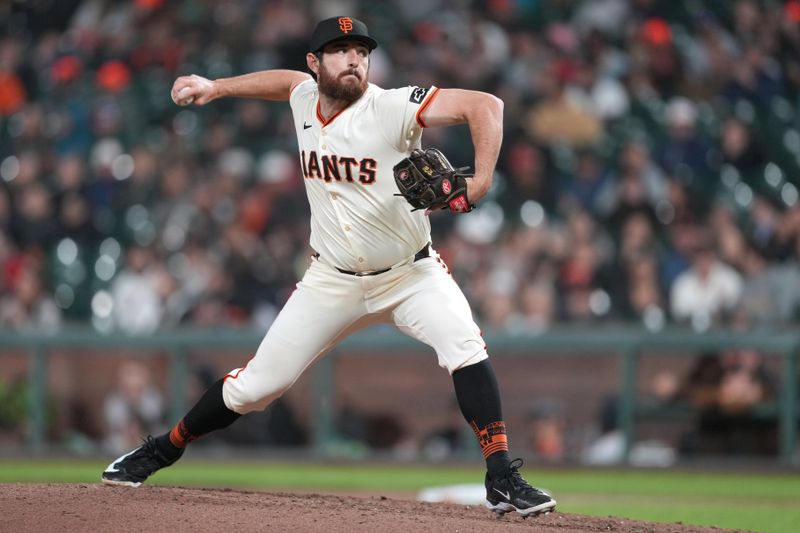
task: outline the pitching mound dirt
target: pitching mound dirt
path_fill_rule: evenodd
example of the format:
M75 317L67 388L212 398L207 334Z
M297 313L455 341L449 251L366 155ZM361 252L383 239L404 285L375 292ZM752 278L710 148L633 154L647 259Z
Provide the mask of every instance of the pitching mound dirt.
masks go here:
M0 486L1 530L22 533L37 533L56 530L77 533L103 531L138 532L244 532L407 533L415 531L481 533L550 531L559 533L609 531L638 533L649 532L708 532L721 530L676 524L659 524L613 518L589 517L556 512L539 517L526 519L510 515L499 518L481 507L425 503L393 499L377 496L371 498L333 495L279 493L142 486L137 489L97 485L55 484L8 484Z

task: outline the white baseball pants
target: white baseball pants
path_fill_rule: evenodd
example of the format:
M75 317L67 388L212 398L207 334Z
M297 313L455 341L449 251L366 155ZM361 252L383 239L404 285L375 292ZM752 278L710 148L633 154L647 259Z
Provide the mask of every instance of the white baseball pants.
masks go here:
M224 379L223 398L227 408L241 414L262 410L291 387L304 370L349 335L374 323L392 323L406 334L431 346L437 353L439 365L452 373L460 368L477 363L487 358L486 346L473 319L470 307L462 292L437 254L414 262L411 258L383 274L359 277L341 273L320 258L316 257L264 337L254 357L243 367L232 370Z

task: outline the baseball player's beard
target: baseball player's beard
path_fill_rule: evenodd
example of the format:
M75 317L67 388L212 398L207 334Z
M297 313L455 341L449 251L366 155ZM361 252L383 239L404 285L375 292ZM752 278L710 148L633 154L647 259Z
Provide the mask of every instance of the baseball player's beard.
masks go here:
M356 101L363 95L367 88L368 83L366 77L362 78L353 71L348 71L339 75L338 77L332 74L325 68L323 64L320 64L320 70L318 78L318 85L319 91L327 97L336 100L344 101L348 104ZM348 74L352 74L357 79L357 83L353 83L350 79L342 80Z

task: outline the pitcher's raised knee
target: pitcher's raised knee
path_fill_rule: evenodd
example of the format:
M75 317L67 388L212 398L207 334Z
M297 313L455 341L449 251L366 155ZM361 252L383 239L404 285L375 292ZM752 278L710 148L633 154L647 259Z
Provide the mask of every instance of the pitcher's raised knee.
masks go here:
M222 388L223 397L226 407L239 414L244 414L265 409L270 403L284 394L290 387L292 383L273 379L242 379L244 375L237 378L227 377Z

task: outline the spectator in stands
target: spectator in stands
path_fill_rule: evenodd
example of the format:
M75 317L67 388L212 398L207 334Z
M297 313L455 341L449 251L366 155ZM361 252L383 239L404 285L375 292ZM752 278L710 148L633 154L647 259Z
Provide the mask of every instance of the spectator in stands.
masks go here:
M764 329L766 328L790 324L795 317L800 301L800 272L796 266L770 265L762 254L755 247L747 246L742 250L740 263L744 279L740 301L736 309L736 320Z
M92 209L86 197L86 169L83 159L76 154L69 154L57 158L55 165L54 202L60 226L60 236L72 238L80 247L93 245L100 240L100 234L94 221Z
M648 217L645 213L640 212L638 213L633 213L625 219L620 231L618 251L616 255L620 261L632 261L644 255L654 255L658 250L659 246L652 219Z
M786 1L783 7L783 11L778 18L779 29L776 36L777 41L775 53L779 61L787 83L787 92L794 95L795 105L797 105L800 94L800 49L800 5L796 0ZM800 128L800 117L795 113L794 128Z
M113 310L112 314L115 327L120 331L131 334L140 334L151 333L157 329L161 323L164 312L162 300L158 292L156 272L153 263L154 259L152 250L138 246L134 246L128 249L125 265L115 279L111 287L111 293L113 304Z
M639 321L648 319L652 321L651 327L658 329L664 325L666 308L663 287L660 277L659 258L661 247L658 242L652 220L643 213L633 213L625 221L621 229L614 261L606 270L607 283L615 311L620 319Z
M714 14L711 10L699 10L694 19L695 38L687 43L687 48L684 53L687 61L687 92L705 98L714 98L719 94L721 86L727 82L738 52L735 40L718 15Z
M585 463L593 465L610 465L622 463L625 457L625 435L619 426L620 398L616 395L610 395L600 405L598 411L597 436L581 453L581 460ZM672 371L660 371L645 383L645 392L636 399L638 407L668 408L679 398L680 386L677 376ZM635 444L630 451L632 456L638 456L639 464L655 466L667 466L675 460L675 452L669 445L651 440Z
M592 305L592 294L598 283L597 277L598 261L596 250L588 243L579 243L572 247L560 269L559 282L559 290L562 300L562 318L570 322L588 324L594 322L597 318L597 314Z
M135 205L150 206L156 204L158 192L158 176L163 168L157 154L147 146L137 144L131 151L133 167L130 177L125 181L117 199L117 205L123 210Z
M627 281L625 294L621 297L619 302L623 318L644 321L650 328L659 329L665 322L665 307L659 284L657 261L653 255L642 254L638 256L630 256L622 270Z
M75 241L80 246L89 246L95 244L100 238L100 234L91 218L91 212L85 196L79 193L70 193L60 198L58 216L58 221L60 225L60 234Z
M35 81L35 76L30 70L30 66L23 61L23 49L20 42L11 37L5 37L0 40L0 116L9 116L20 110L30 97Z
M733 8L733 30L738 42L745 43L751 43L756 42L759 38L759 34L762 30L761 23L760 9L756 0L735 0Z
M704 181L710 172L709 159L710 146L697 129L698 112L697 107L692 101L685 97L675 97L670 100L665 111L665 118L667 125L667 137L657 150L656 159L663 169L673 178L697 191L703 192Z
M766 160L761 146L753 137L750 130L746 124L737 118L729 118L723 123L720 147L723 165L727 165L736 170L745 182L752 184L762 177Z
M734 269L720 261L710 240L706 236L692 251L690 267L674 281L670 291L671 313L677 321L690 321L696 329L705 330L714 325L722 324L738 302L742 291L742 278Z
M715 235L717 240L720 259L724 262L738 269L740 271L744 271L741 262L745 256L746 240L744 234L738 226L735 219L735 214L729 205L718 201L712 208L708 218L707 225L711 233Z
M539 280L524 284L520 292L520 307L522 322L522 330L533 333L539 333L547 331L554 323L557 317L557 299L553 282L542 276Z
M483 300L481 308L481 316L487 330L502 331L507 330L514 320L515 306L515 300L512 294L505 290L501 289L499 290L494 290L489 297Z
M755 350L744 348L729 349L723 354L722 361L723 375L720 382L718 400L721 411L732 414L744 412L760 403L774 398L776 388L773 377L766 367L762 356Z
M605 195L602 201L603 209L600 214L608 216L610 223L616 228L621 227L629 216L635 213L646 214L654 224L656 220L656 207L667 200L667 181L662 170L652 161L647 147L639 141L631 141L624 146L620 155L619 176L616 182Z
M670 24L663 18L657 15L650 16L643 21L636 32L630 37L629 49L634 50L633 57L639 60L649 79L649 83L659 94L663 98L672 98L681 90L684 80L684 70L681 57L674 41Z
M658 206L656 210L656 215L659 221L665 225L690 225L697 224L699 219L704 216L707 209L707 202L703 197L698 198L689 188L675 180L667 180L667 201Z
M541 399L528 416L526 430L530 448L536 458L544 462L556 462L563 461L567 454L567 423L563 405L559 401L552 399Z
M722 93L732 107L741 100L748 101L752 104L766 109L774 98L783 92L783 78L780 70L775 62L765 54L757 44L745 43L744 51L739 53L740 59L733 65L733 76L723 89Z
M500 199L510 215L516 216L524 203L530 200L538 202L546 211L551 212L555 210L558 199L557 185L550 175L551 167L547 152L523 137L510 141L508 146L505 188Z
M17 243L23 247L39 247L43 250L48 249L55 244L59 233L58 222L54 212L51 192L40 181L35 181L18 189L16 199L17 211L12 223L12 232Z
M103 411L106 429L104 444L109 453L119 453L137 444L142 435L156 433L163 430L162 425L166 414L162 394L153 383L150 369L142 362L130 360L121 364L119 368L116 387L104 400Z
M573 68L568 64L563 62L552 66L550 73L541 80L542 99L530 112L525 127L534 140L543 145L552 146L565 145L571 147L592 147L599 141L603 133L602 122L589 110L583 108L577 103L569 99L564 89L566 84L573 75Z
M51 332L59 328L61 324L61 312L52 298L45 289L41 279L42 274L36 269L29 266L20 269L16 275L12 285L12 292L0 298L0 326L13 329L21 329L39 332Z
M616 121L629 112L629 97L627 91L615 76L604 76L599 71L600 65L582 61L576 65L576 72L574 77L564 90L568 99L586 109L605 123Z
M595 216L602 216L610 212L613 208L612 203L617 201L615 194L617 188L616 177L610 170L603 159L594 149L584 149L577 152L572 169L560 181L560 188L559 193L563 203L574 204Z
M701 412L697 428L682 437L681 451L685 453L725 453L742 454L747 453L774 454L777 450L777 420L773 417L760 415L757 408L774 399L776 390L774 378L768 370L761 355L756 351L744 348L734 348L719 354L705 354L697 360L679 394L680 398L685 398Z
M750 213L746 236L760 252L770 259L775 260L785 260L794 252L791 225L787 226L785 222L785 217L777 203L765 195L756 195L750 206Z

